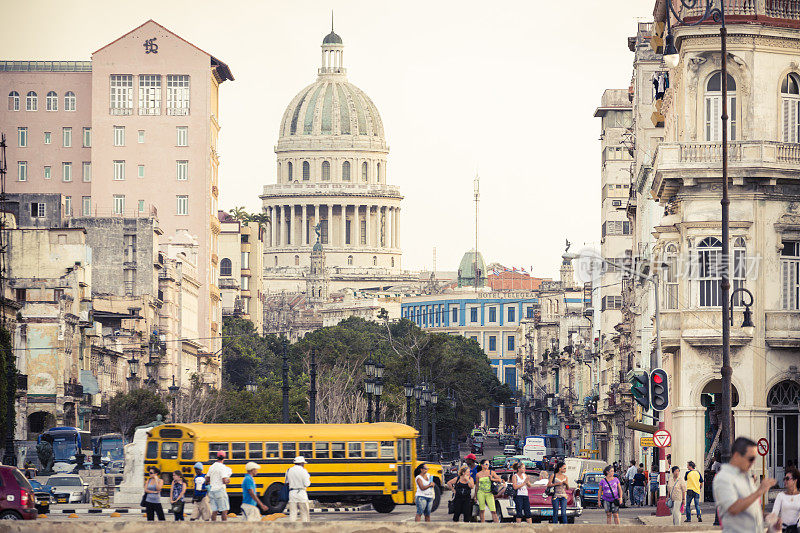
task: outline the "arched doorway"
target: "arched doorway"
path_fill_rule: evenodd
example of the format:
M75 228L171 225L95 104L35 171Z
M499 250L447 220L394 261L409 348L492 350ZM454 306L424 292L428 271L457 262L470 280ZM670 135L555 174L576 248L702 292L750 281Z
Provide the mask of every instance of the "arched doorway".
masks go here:
M783 485L783 478L788 465L798 466L798 446L800 442L800 428L798 424L798 415L800 415L800 384L790 380L785 380L778 383L771 388L767 396L767 405L770 409L768 424L768 431L770 442L769 465L771 475L778 480L779 485Z
M704 456L704 461L708 463L707 459L712 459L718 450L720 434L721 379L716 379L707 383L703 389L701 395L701 405L705 407L704 418L705 439ZM732 384L731 399L731 403L733 407L737 406L739 402L738 391ZM731 434L735 436L735 420L732 416L732 421Z
M38 435L50 428L56 425L55 417L50 413L43 411L38 411L30 414L27 419L28 425L28 440L35 440Z

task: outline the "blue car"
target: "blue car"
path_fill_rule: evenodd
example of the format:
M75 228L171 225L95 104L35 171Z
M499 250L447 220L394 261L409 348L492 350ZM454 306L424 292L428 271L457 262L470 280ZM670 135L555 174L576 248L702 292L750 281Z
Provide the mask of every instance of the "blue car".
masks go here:
M604 477L602 473L598 472L586 472L578 482L578 487L576 491L576 499L581 507L593 506L597 506L598 500L599 482Z

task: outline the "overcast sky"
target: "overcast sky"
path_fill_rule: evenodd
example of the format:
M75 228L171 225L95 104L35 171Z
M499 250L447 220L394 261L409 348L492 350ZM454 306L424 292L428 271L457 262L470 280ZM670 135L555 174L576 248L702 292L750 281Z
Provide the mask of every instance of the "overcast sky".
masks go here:
M654 0L522 0L493 2L466 0L384 0L147 1L127 3L79 0L63 6L52 0L2 0L4 21L0 39L0 59L85 60L95 50L151 18L229 64L236 80L221 87L220 189L222 209L242 205L258 211L263 183L275 183L275 153L279 122L292 97L316 78L322 38L330 31L330 9L335 11L335 30L343 39L349 80L370 95L382 116L390 149L387 179L405 194L401 226L405 269L431 268L434 246L439 270L455 270L463 253L474 245L473 179L477 168L481 178L480 248L487 261L534 269L534 275L557 277L565 237L577 244L599 242L600 175L599 121L592 116L605 88L627 88L631 78L633 54L627 50L627 37L635 34L637 20L650 21Z

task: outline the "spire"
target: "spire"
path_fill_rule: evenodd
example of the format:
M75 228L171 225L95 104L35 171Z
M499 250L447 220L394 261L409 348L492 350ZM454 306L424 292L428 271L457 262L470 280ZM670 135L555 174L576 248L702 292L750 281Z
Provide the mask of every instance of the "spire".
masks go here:
M332 8L331 13L331 33L334 33L334 13Z
M331 12L331 32L324 38L321 46L322 50L322 63L319 72L320 75L327 74L343 74L346 72L343 66L343 42L340 36L335 33L333 29L334 25L333 10Z

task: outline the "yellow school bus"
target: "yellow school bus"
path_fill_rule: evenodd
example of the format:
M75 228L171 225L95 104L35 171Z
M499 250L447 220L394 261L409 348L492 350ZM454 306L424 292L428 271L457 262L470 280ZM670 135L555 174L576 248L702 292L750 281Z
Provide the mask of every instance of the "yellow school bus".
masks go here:
M188 488L193 488L193 465L198 461L204 463L206 472L220 450L227 452L226 464L234 471L227 489L233 507L241 503L241 484L245 473L244 465L251 460L261 466L255 477L258 492L269 513L281 512L286 504L278 499L286 473L296 455L303 455L312 480L308 492L309 498L322 502L370 503L377 512L390 513L397 504L413 504L415 491L413 472L417 465L416 448L417 430L400 423L381 422L366 424L169 424L156 426L148 432L144 463L145 469L153 464L162 471L165 491L170 489L173 471L181 470L189 483ZM433 509L439 505L443 483L442 467L432 463L428 468L436 483Z

